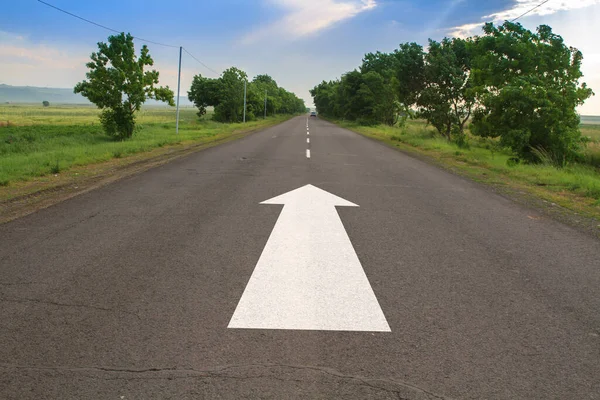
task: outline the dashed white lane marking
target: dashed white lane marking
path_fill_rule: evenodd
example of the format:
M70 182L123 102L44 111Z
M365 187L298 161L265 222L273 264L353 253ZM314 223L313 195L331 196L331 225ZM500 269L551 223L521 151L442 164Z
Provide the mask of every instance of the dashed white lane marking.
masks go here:
M311 158L310 151L308 148L306 151L306 156L307 158Z
M309 132L307 130L307 135L309 135Z
M308 137L307 139L307 143L310 143L310 139Z

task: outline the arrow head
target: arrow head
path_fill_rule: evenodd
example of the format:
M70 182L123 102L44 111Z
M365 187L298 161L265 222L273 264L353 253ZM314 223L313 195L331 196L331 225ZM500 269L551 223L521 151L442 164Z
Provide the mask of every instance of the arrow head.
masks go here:
M352 207L358 207L358 205L330 193L312 185L309 184L304 186L283 194L262 202L261 204L303 205L301 206L311 205L343 206Z

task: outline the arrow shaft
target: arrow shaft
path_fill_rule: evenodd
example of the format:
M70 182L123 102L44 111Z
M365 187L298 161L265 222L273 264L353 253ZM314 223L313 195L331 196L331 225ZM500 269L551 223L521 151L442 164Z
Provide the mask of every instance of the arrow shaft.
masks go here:
M367 330L372 331L389 331L389 328L340 218L334 207L315 204L304 206L296 204L284 206L228 327L283 329Z

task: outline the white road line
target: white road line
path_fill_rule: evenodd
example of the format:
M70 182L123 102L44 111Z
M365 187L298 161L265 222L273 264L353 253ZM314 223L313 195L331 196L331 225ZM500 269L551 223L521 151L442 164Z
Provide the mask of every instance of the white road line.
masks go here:
M228 328L305 330L390 332L390 328L338 213L336 207L359 207L353 203L311 185L307 185L264 202L260 204L284 204L283 208L229 323Z
M307 158L311 158L310 151L310 149L307 149L306 152L306 156Z
M307 143L310 143L310 138L307 138Z
M309 135L309 132L307 130L307 135Z

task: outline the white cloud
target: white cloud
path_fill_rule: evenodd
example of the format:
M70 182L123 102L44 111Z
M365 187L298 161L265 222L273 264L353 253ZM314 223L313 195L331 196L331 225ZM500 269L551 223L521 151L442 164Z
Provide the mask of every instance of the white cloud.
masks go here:
M559 11L565 11L583 8L598 4L600 4L600 0L569 0L567 1L549 1L529 13L528 16L539 15L546 15L553 14ZM540 0L516 0L516 4L512 8L484 17L486 19L492 19L497 21L510 20L519 17L540 4Z
M268 26L256 30L243 37L242 43L247 44L256 42L266 37L281 37L289 39L293 39L314 34L335 24L353 17L361 13L375 8L377 4L375 0L347 0L343 1L329 0L269 0L269 4L286 9L286 13L281 19Z
M512 7L499 12L484 16L481 19L486 22L502 22L506 20L511 20L519 17L528 12L527 17L532 17L538 15L547 15L554 14L560 11L566 11L579 9L600 4L600 0L579 0L557 1L550 1L540 6L540 0L516 0ZM475 22L451 28L449 32L449 36L464 38L479 33L481 27L483 26L484 22Z
M483 23L478 22L476 23L472 23L459 26L453 28L448 32L449 36L454 37L465 39L466 38L474 35L480 32L480 28L483 27Z

